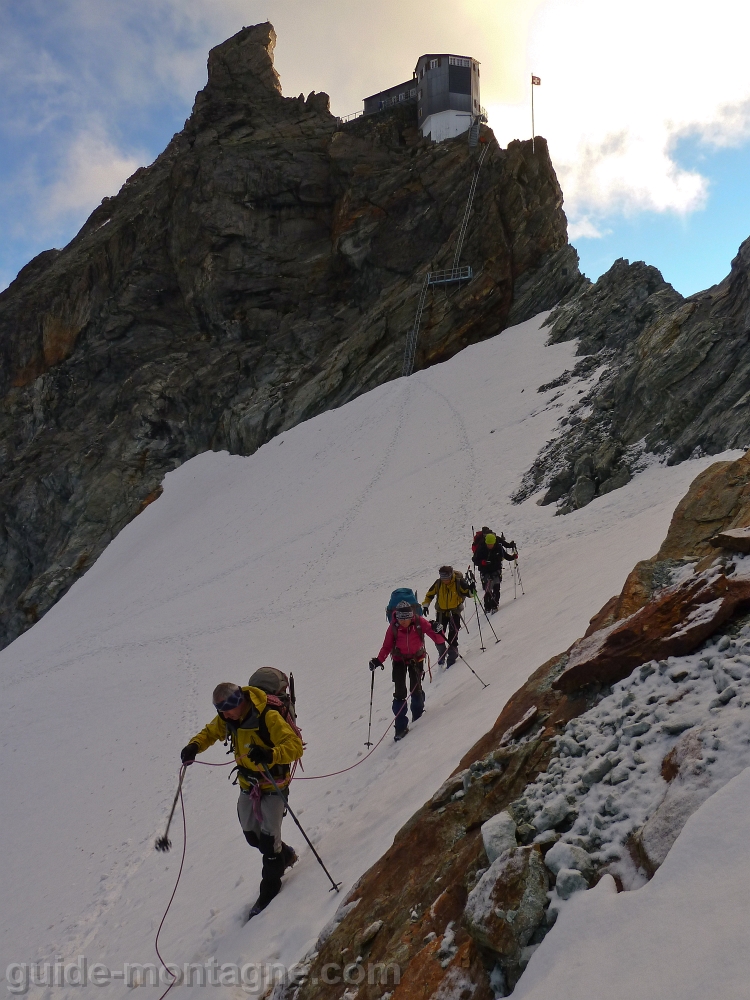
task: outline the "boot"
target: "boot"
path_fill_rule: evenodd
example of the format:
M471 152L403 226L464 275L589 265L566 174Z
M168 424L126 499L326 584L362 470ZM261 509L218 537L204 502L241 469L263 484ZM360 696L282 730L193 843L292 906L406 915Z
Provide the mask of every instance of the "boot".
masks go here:
M447 667L451 666L455 663L458 658L458 651L456 647L451 647L447 654Z
M265 909L281 889L281 877L284 871L283 849L278 855L263 855L262 877L259 889L259 896L250 911L248 920Z
M396 716L395 725L395 734L396 738L408 728L407 704L406 700L402 700L394 699L392 706L394 716Z

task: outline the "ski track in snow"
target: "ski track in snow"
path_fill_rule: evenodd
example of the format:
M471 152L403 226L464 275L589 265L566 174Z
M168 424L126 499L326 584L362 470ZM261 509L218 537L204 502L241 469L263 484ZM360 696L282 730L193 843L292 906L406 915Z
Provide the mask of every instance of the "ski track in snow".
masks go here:
M493 625L503 641L481 654L475 627L461 638L461 651L490 686L485 693L461 661L426 685L426 713L399 746L389 737L363 765L336 778L294 783L291 802L343 892L336 897L289 817L283 833L301 855L280 896L247 927L241 922L257 892L261 859L241 838L227 768L190 767L184 784L188 842L185 871L160 941L167 961L294 962L309 948L353 882L382 855L401 826L451 772L463 753L492 725L507 699L541 663L583 634L590 617L619 588L635 562L657 550L676 504L696 474L719 456L668 468L654 463L623 488L562 519L531 499L517 507L508 499L560 418L598 375L540 395L535 390L574 364L574 343L546 347L541 316L407 380L397 380L280 435L249 458L207 453L166 477L164 494L121 533L91 569L37 625L0 654L3 749L0 871L3 888L1 973L10 962L88 959L120 970L125 962L156 962L153 939L176 878L182 841L179 811L171 828L172 852L154 852L176 788L180 749L211 716L210 692L221 679L244 681L257 666L270 663L295 673L308 776L345 768L364 756L370 681L367 660L379 650L386 626L383 608L394 586L411 586L423 595L444 561L463 569L470 560L471 525L489 524L517 540L526 596L514 600L508 577ZM390 671L376 673L372 736L376 742L392 719ZM77 988L31 989L34 1000L73 1000ZM96 995L120 997L130 992L117 982ZM223 763L224 748L217 744L202 759ZM188 987L178 987L170 996L187 998Z

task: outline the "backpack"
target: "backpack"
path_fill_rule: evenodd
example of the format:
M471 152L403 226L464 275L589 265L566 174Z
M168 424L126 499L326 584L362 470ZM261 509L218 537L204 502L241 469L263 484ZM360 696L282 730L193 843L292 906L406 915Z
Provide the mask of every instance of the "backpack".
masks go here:
M492 533L500 540L504 540L504 537L496 532L492 531L485 532L484 530L480 530L475 532L472 544L472 552L475 553L484 543L485 534Z
M293 673L288 676L282 671L273 667L261 667L253 673L248 682L250 686L262 690L267 696L267 703L260 715L259 728L259 734L264 743L269 746L273 745L265 719L266 712L270 709L276 710L301 739L302 735L296 721L296 702L294 694L294 684Z
M393 591L386 608L386 619L390 625L393 613L398 604L405 601L411 605L416 617L421 615L421 607L416 594L413 590L406 588L399 588Z

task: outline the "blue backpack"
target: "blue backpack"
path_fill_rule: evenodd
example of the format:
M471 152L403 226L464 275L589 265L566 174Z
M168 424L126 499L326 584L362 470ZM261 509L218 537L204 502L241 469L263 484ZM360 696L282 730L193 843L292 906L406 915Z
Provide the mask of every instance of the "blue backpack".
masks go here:
M386 619L390 624L393 613L398 604L404 601L408 602L412 607L416 616L420 616L422 612L416 593L412 590L407 588L398 588L392 592L391 596L386 608Z

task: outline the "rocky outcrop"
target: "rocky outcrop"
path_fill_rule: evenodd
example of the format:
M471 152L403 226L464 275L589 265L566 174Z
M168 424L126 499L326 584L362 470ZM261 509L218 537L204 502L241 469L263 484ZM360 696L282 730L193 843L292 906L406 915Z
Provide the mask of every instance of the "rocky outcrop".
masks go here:
M521 975L522 952L543 920L548 903L547 894L549 881L540 846L511 848L493 862L468 896L464 910L464 922L472 938L483 954L488 965L502 964L506 980L514 984Z
M557 503L560 514L584 506L594 498L624 485L639 467L643 450L663 456L670 465L697 454L713 454L750 445L750 366L746 350L750 301L750 238L740 248L725 281L684 300L652 266L619 260L594 285L588 284L562 302L549 319L551 342L578 338L578 353L603 366L603 372L570 414L562 419L558 436L545 447L524 480L518 500L546 487L541 504Z
M750 579L734 579L712 568L686 580L677 586L667 587L630 616L598 630L578 642L569 650L567 664L559 677L555 679L554 686L563 690L574 690L593 683L609 685L627 676L638 666L648 660L684 655L691 652L739 611L750 607Z
M207 81L184 128L151 166L136 171L116 197L105 199L64 251L50 250L35 258L0 297L0 509L0 645L4 645L39 618L93 562L113 536L157 496L164 473L207 448L248 455L279 432L400 374L404 345L425 270L450 264L478 154L462 138L434 146L420 138L411 106L341 125L331 113L325 93L284 99L273 63L274 30L268 23L247 28L209 53ZM450 293L427 300L416 367L433 364L504 327L552 304L580 281L574 251L567 247L562 197L543 139L499 148L487 128L481 142L490 145L479 178L462 260L474 266L475 279Z

